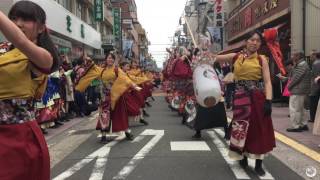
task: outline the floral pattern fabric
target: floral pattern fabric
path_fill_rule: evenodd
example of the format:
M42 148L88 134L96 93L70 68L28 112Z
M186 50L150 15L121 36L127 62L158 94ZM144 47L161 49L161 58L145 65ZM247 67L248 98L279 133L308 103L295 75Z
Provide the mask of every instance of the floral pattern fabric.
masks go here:
M8 124L20 124L25 122L30 121L35 119L35 112L33 107L33 101L32 100L20 99L10 99L8 100L0 100L0 125L3 124L7 125ZM1 55L7 52L13 48L12 44L8 42L4 42L0 43L0 55Z
M3 124L7 124L5 125L12 124L20 124L25 122L30 121L35 119L35 112L33 106L33 104L31 100L19 99L13 99L9 100L0 100L0 125Z

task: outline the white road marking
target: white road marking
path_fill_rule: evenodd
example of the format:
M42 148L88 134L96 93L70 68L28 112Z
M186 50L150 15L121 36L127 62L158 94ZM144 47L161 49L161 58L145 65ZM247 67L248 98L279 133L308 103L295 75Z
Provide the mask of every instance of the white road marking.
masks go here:
M100 179L102 180L105 169L105 165L107 164L107 155L105 158L101 158L97 157L97 159L95 165L93 169L93 171L89 179L90 180L100 180ZM110 152L111 147L110 147L106 149L105 150L105 154L109 154Z
M164 130L157 130L147 129L141 134L139 135L145 135L143 136L150 135L154 135L154 137L137 153L123 169L114 177L113 176L113 180L123 180L127 178L128 176L142 160L151 150L159 141L164 135Z
M92 161L97 158L96 165L95 163L95 168L98 168L98 170L96 170L94 169L92 174L90 178L93 180L92 178L97 177L101 177L101 180L104 172L104 167L107 161L107 158L109 154L110 150L110 148L118 143L118 141L113 141L105 145L89 155L71 167L53 179L54 180L63 180L70 177L71 176L82 168L86 165ZM98 178L94 179L97 180L98 180Z
M68 135L70 135L74 133L75 132L77 131L75 130L70 130L69 132L68 130Z
M211 150L207 144L203 141L177 141L173 142L170 142L171 150L172 151L209 151Z
M143 140L145 136L138 136L133 140L132 139L131 143L135 143L139 142Z
M216 134L215 132L211 131L206 131L213 140L213 142L216 146L227 163L230 167L232 171L238 180L239 179L250 179L250 177L248 175L241 167L238 163L237 161L231 159L228 155L228 150L225 145Z
M263 176L259 176L260 179L267 180L274 180L274 178L268 171L265 166L263 166L264 172L265 170L265 175ZM255 160L249 159L248 157L248 164L254 171L255 164Z
M271 174L270 171L269 173L265 166L263 166L264 169L266 174L263 176L259 176L260 179L267 180L274 180L274 178ZM216 129L214 130L221 138L224 137L224 132L220 129ZM254 169L255 165L255 161L251 159L248 159L248 165Z

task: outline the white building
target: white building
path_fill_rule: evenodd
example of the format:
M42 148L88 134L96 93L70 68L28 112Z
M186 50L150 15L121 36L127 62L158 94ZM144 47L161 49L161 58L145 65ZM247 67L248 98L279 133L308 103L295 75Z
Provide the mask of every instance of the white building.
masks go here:
M104 18L103 23L96 22L94 16L94 0L29 0L36 3L42 7L46 13L47 17L47 26L52 36L52 39L57 46L60 53L68 55L72 59L80 57L83 53L85 51L88 55L100 57L103 53L101 37L106 35L111 32L107 30L108 28L104 27L104 21L112 21ZM8 13L12 5L21 0L8 0L4 1L0 1L0 10L4 12L4 13ZM112 22L110 22L109 25L109 29L112 29ZM4 39L0 34L0 40L3 41ZM105 1L101 0L101 1L104 7L104 2Z

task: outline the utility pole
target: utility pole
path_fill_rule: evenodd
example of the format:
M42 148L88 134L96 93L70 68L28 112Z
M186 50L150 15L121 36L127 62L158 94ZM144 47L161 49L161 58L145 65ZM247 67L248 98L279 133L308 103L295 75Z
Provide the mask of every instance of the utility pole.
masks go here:
M199 2L200 4L199 0L197 4L196 3L197 7L197 26L198 24L197 29L197 35L198 39L197 40L197 44L199 44L200 40L200 11L199 7L200 9Z

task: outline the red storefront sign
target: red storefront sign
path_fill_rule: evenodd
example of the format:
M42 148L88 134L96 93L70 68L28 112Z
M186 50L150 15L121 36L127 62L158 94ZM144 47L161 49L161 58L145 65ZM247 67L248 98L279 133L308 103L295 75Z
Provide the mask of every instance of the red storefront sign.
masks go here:
M235 14L230 18L229 19L226 25L226 29L228 34L228 40L232 39L247 29L261 22L269 17L278 13L288 8L289 6L289 1L291 0L255 0L245 7L241 8L239 13Z

